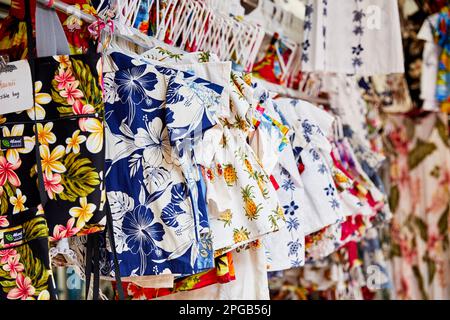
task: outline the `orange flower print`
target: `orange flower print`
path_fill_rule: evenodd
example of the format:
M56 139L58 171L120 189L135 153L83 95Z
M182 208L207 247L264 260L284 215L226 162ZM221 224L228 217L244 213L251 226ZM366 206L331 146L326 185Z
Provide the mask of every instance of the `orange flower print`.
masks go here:
M71 66L71 62L69 56L67 55L62 55L58 56L54 56L54 59L59 62L61 68L67 68Z
M60 160L65 154L65 148L61 145L54 148L51 152L47 145L41 145L39 149L41 157L42 164L42 168L45 174L48 176L53 172L58 173L63 173L67 170Z
M40 144L45 145L54 144L56 141L56 135L52 132L51 131L53 128L53 124L52 122L48 122L43 126L40 122L36 125L38 133L38 140Z
M35 81L35 102L34 107L27 110L28 117L32 120L42 120L45 118L46 112L42 105L47 104L49 104L52 100L50 94L39 92L42 88L42 83L41 81L37 81L36 83Z
M30 298L34 295L35 291L35 289L31 284L31 280L29 277L25 277L22 273L17 274L16 282L16 286L18 287L11 289L8 293L7 298L13 300L21 299L22 300L26 300Z
M69 214L73 217L77 219L76 227L79 229L83 228L86 224L93 216L93 214L96 209L97 208L95 204L89 203L87 202L87 198L85 197L81 197L80 200L80 207L74 207L69 210Z
M67 155L72 149L74 154L78 154L80 151L80 144L81 144L86 141L86 137L84 136L80 136L80 130L76 130L72 135L72 137L66 139L66 145L67 143L66 151Z
M14 196L10 197L10 203L14 206L13 213L14 214L24 211L28 209L25 205L27 198L25 195L23 195L20 189L16 189L16 196Z
M6 160L5 156L0 156L0 186L4 186L7 181L12 185L16 187L20 187L21 183L19 178L15 172L20 166L21 165L21 161L19 160L16 164L12 164Z

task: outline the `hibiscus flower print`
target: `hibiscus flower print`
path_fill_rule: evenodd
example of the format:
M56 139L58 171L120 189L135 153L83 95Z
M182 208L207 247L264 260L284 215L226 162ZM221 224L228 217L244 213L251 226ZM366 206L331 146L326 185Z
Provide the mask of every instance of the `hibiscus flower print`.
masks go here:
M125 242L132 253L141 255L141 272L145 272L147 256L150 256L157 259L161 257L163 253L162 249L159 248L156 243L162 241L165 233L162 224L154 221L154 214L151 209L142 205L139 205L134 209L132 213L127 214L124 218L122 226L122 230L125 236Z
M153 91L157 82L156 74L150 72L146 72L146 65L142 65L126 70L118 71L115 78L115 82L117 86L117 92L120 98L122 103L127 103L127 102L131 105L140 104L147 96L146 91Z
M152 167L160 167L164 158L166 163L171 164L172 162L172 154L171 156L172 149L168 137L168 132L160 118L156 117L151 123L147 122L146 125L146 129L142 128L138 128L138 132L135 138L135 144L140 148L144 148L144 161Z

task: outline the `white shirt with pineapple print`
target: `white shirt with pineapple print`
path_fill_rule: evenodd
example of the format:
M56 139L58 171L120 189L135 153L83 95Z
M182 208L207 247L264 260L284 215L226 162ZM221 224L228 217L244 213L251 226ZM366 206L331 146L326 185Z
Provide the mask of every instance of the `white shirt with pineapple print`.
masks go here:
M209 219L212 232L214 249L225 252L277 231L285 225L284 214L279 203L277 194L260 160L251 147L247 142L247 136L252 129L253 94L251 86L238 74L233 72L230 82L230 100L231 116L220 119L222 130L220 134L220 145L215 152L212 166L205 167Z

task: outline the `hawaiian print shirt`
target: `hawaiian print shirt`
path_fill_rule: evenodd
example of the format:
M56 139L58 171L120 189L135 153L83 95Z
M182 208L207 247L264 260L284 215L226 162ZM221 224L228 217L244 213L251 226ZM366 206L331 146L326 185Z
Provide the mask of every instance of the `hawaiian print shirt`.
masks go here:
M202 132L216 125L207 109L217 101L222 88L209 83L217 92L202 84L208 82L180 74L171 69L144 64L136 67L122 69L116 72L108 73L105 80L107 96L107 135L108 139L106 181L111 209L113 214L116 249L119 256L121 276L140 276L167 273L182 275L188 275L212 268L213 264L212 249L207 228L207 217L206 212L200 212L201 197L195 190L203 190L196 187L200 182L199 173L191 163L192 156L191 150L182 146L193 146L197 142L183 143L190 139L201 139Z
M305 168L301 174L301 178L305 187L306 196L303 205L305 214L304 219L304 228L305 234L309 234L319 230L340 220L344 217L341 200L338 194L337 188L333 178L333 166L330 155L332 147L326 136L331 127L332 117L315 106L303 101L287 99L276 99L277 108L289 125L293 133L291 137L294 154L298 164Z

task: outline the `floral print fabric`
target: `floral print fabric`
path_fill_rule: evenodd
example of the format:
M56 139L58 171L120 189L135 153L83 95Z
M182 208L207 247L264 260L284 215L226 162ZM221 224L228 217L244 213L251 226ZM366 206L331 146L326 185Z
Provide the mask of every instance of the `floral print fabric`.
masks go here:
M46 300L50 299L53 286L48 251L49 247L48 242L48 228L41 208L36 212L21 213L13 215L9 220L2 214L0 218L0 300L32 300L37 299L42 300ZM20 224L20 220L24 221L26 218L26 222Z
M305 193L298 166L289 137L291 133L286 122L281 123L282 119L274 107L275 101L269 97L268 91L255 90L260 103L257 109L255 126L256 130L252 138L252 146L262 160L265 170L269 170L271 181L275 188L287 224L277 232L269 234L262 240L266 254L268 271L275 271L298 267L304 265L304 253L303 204Z
M48 241L56 241L66 238L101 231L105 225L103 210L101 179L103 168L103 105L99 74L97 68L98 56L57 56L46 58L36 60L35 105L27 111L2 116L1 137L23 140L23 146L18 148L4 146L0 157L1 211L0 221L3 234L13 238L2 244L11 246L17 254L14 262L19 270L24 271L19 278L15 277L18 286L23 289L23 297L33 297L46 289L46 282L49 278ZM40 191L47 200L41 205ZM27 268L38 268L34 272ZM39 164L35 161L39 155Z
M108 142L106 183L108 188L108 196L113 216L116 247L120 262L119 266L122 277L152 275L171 273L179 275L188 275L212 268L212 255L205 206L200 210L203 199L197 191L202 189L196 187L200 180L198 169L191 164L192 150L182 147L195 145L203 132L215 125L209 113L208 109L214 110L222 88L197 78L185 74L181 75L170 69L146 64L109 73L106 77L107 113L107 132ZM191 144L183 142L194 137Z
M306 235L317 231L342 219L344 215L341 201L337 193L336 185L333 179L332 163L330 155L331 149L331 145L326 137L331 129L332 117L315 106L303 101L287 99L277 99L276 102L283 116L290 124L291 129L295 132L292 138L292 142L294 150L294 154L299 165L304 166L304 170L301 174L301 178L305 187L306 196L303 205L305 214L304 217L304 231Z
M269 176L263 167L262 163L245 139L252 130L253 98L253 90L250 85L248 76L233 71L230 75L225 74L228 80L229 107L225 109L223 99L215 114L218 126L206 132L203 142L199 144L199 150L203 150L203 157L196 159L201 164L206 187L206 194L208 202L208 213L212 235L213 248L218 256L235 248L251 242L259 237L278 230L284 226L284 218ZM173 54L162 48L158 48L143 55L170 64L184 64L201 63L192 69L196 72L207 67L209 61L214 61L215 57L207 53ZM213 73L202 71L209 75Z
M3 159L4 177L9 177L3 181L16 189L14 199L4 212L16 213L29 210L35 210L40 202L36 181L42 184L47 200L43 206L51 236L50 240L55 241L72 236L92 233L102 230L105 223L102 207L103 188L101 182L104 155L103 144L103 105L99 74L97 70L98 56L57 56L48 58L41 58L36 63L35 106L26 111L15 114L4 115L2 129L2 137L15 137L24 140L24 148L8 149ZM40 165L42 169L42 179L38 173L34 155L38 150L40 158Z
M24 20L25 14L25 0L13 0L11 6L10 15L0 22L0 55L8 54L10 61L14 61L27 58L28 50L26 50L27 46L27 26ZM88 30L88 24L75 14L71 14L63 13L58 11L57 13L69 44L70 52L72 55L87 53L89 47L94 45L93 38ZM87 14L96 16L96 11L92 6L90 0L64 0L64 2ZM30 0L30 4L31 8L35 8L36 4L36 0ZM34 22L34 13L32 18Z
M395 293L395 299L448 299L449 267L449 241L448 237L449 217L449 180L450 174L448 132L444 117L436 112L420 119L412 119L405 116L392 116L388 119L389 125L386 135L386 149L391 161L390 178L391 183L389 195L390 206L393 212L392 228L389 233L390 247L390 259L392 263Z
M284 216L279 204L278 199L269 177L260 160L247 142L246 137L252 125L252 119L248 112L251 106L248 101L252 101L253 93L251 88L238 73L233 73L230 82L232 89L230 95L230 105L232 113L229 118L225 117L219 118L222 131L215 136L220 139L220 145L214 155L212 167L204 164L208 179L206 180L210 219L213 236L214 250L222 249L228 251L241 245L255 240L269 233L277 231L284 226Z

